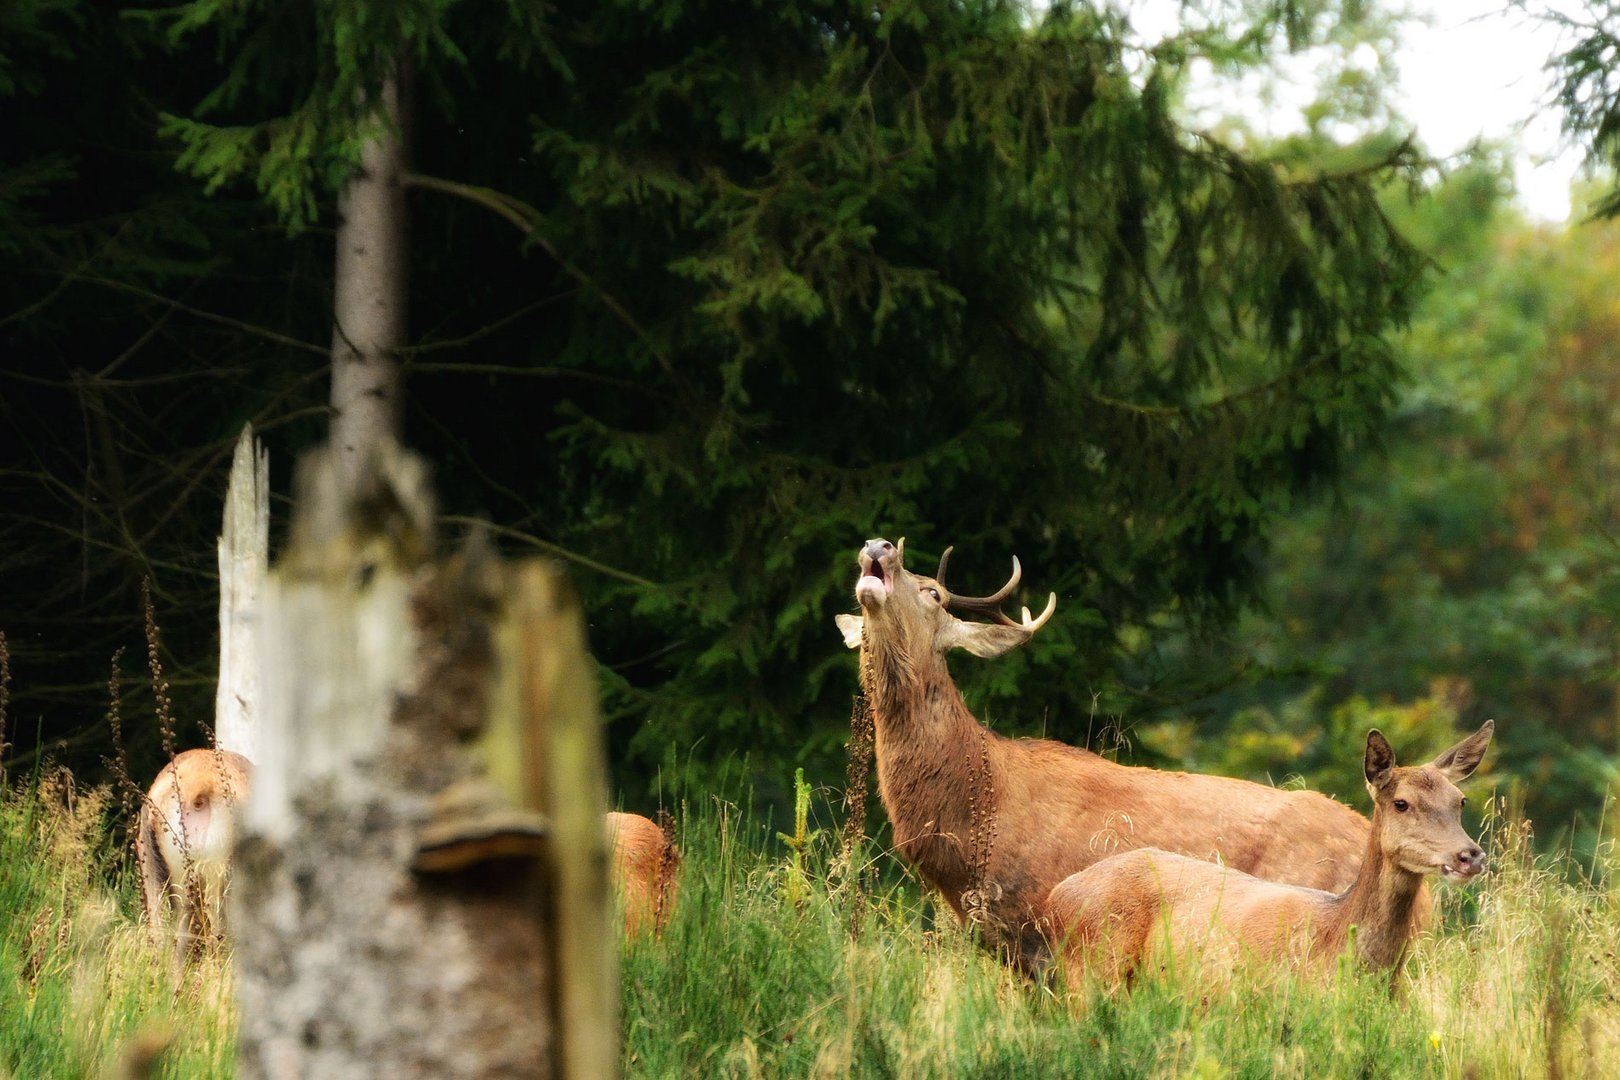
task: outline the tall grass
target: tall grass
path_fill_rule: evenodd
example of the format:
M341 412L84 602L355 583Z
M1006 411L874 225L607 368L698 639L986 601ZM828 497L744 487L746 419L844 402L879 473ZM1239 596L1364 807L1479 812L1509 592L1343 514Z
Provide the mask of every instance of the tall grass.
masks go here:
M0 790L0 1076L25 1080L145 1074L138 1063L161 1049L153 1075L168 1077L230 1076L234 1045L227 962L222 957L204 957L176 983L168 951L150 940L137 917L138 904L125 853L109 843L107 813L111 797L105 788L77 793L67 773L47 771L22 790Z
M1620 1074L1620 905L1609 881L1582 872L1564 857L1533 855L1524 826L1492 817L1485 837L1494 869L1472 890L1440 887L1441 924L1417 943L1399 985L1349 969L1323 985L1279 973L1209 985L1192 971L1149 972L1128 993L1112 994L1097 985L1032 985L992 958L883 852L858 843L846 861L838 828L794 828L787 850L747 806L711 798L683 808L681 882L673 916L664 936L627 941L622 951L624 1072L630 1077L1440 1077L1603 1076ZM157 1076L229 1077L233 1050L228 961L205 957L176 988L167 953L141 930L126 853L107 841L107 793L73 793L65 777L48 774L26 790L0 795L0 1078L116 1076L130 1048L168 1039Z
M1111 993L1098 985L1037 985L1021 980L984 952L948 912L937 911L915 883L904 880L861 894L849 888L832 829L789 862L767 851L762 830L734 806L714 800L688 811L680 837L686 850L679 906L663 939L627 942L623 958L626 1073L646 1077L1429 1077L1605 1076L1620 1073L1620 912L1614 889L1591 880L1563 857L1533 857L1524 827L1490 817L1485 838L1496 869L1472 891L1439 886L1440 919L1435 931L1418 940L1399 983L1343 965L1337 978L1324 983L1278 973L1210 985L1195 971L1150 972L1127 993ZM850 903L863 904L863 919L851 920Z

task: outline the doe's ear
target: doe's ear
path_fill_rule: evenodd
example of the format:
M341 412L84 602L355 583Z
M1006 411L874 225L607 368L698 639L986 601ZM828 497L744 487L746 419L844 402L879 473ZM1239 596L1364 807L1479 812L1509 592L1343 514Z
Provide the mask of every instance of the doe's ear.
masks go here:
M1488 747L1494 731L1494 720L1487 720L1479 730L1437 756L1431 764L1440 769L1454 784L1464 780L1475 771Z
M1395 764L1395 758L1391 747L1387 740L1378 729L1371 729L1367 736L1364 763L1364 776L1370 792L1374 791L1388 782Z
M951 617L942 633L942 651L954 648L961 648L981 658L993 658L1029 641L1031 636L1030 632L1021 627L995 624L968 623Z
M847 648L856 649L861 646L863 629L863 617L845 613L841 613L835 616L836 623L842 633L844 642Z

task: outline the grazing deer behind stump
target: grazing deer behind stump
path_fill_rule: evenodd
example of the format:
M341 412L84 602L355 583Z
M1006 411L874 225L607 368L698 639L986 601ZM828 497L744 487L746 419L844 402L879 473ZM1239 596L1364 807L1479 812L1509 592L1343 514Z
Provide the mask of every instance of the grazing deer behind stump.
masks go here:
M154 932L163 933L167 908L174 907L177 954L183 957L222 937L223 890L227 887L239 805L249 795L252 765L246 758L230 751L195 749L181 752L159 774L144 798L138 818L135 846L143 900L144 921ZM678 851L660 826L641 815L613 812L604 821L613 843L612 874L623 899L624 927L629 936L662 931L671 916L677 890Z
M677 893L676 874L680 855L663 828L643 815L611 811L606 816L606 826L613 845L612 876L621 900L625 935L635 937L647 932L661 933L671 917Z
M1370 970L1398 969L1413 933L1411 914L1427 874L1468 882L1484 869L1485 853L1462 829L1460 815L1464 797L1455 785L1473 773L1488 747L1494 725L1489 722L1425 766L1398 767L1388 742L1376 728L1368 733L1364 757L1365 780L1375 806L1366 851L1353 885L1339 894L1262 880L1234 869L1156 849L1141 849L1115 855L1065 879L1054 888L1048 905L1052 932L1072 984L1089 967L1111 983L1127 982L1141 965L1162 959L1230 968L1241 962L1322 970L1354 940L1355 957Z
M222 937L222 911L240 804L249 794L252 764L239 754L226 750L192 749L179 754L161 770L142 802L138 818L135 846L146 925L156 933L164 930L166 907L175 909L175 941L180 957L189 954Z
M991 733L973 717L952 681L944 656L957 648L989 659L1031 640L1056 609L1055 593L1040 616L1014 621L1000 610L1021 579L1017 558L1008 584L988 597L955 595L942 584L949 548L934 578L913 574L904 567L904 544L874 538L859 548L855 597L863 613L836 617L847 647L861 650L861 682L872 711L880 794L900 853L959 915L973 920L1026 971L1041 968L1050 954L1040 922L1053 887L1066 877L1120 850L1151 846L1225 863L1262 877L1325 889L1345 889L1354 878L1368 835L1368 822L1352 809L1315 792L1281 790L1247 781L1118 765L1083 749L1048 740L1009 739ZM964 622L954 612L986 615L992 623ZM1416 907L1420 915L1428 910L1426 893Z

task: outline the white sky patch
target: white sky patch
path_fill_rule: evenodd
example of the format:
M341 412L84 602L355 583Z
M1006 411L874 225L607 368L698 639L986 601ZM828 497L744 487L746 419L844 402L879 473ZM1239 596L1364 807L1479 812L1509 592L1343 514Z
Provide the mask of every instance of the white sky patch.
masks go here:
M1584 152L1568 146L1559 131L1560 114L1551 104L1547 61L1566 44L1557 28L1518 12L1504 12L1504 0L1406 0L1405 9L1415 17L1401 24L1393 64L1397 73L1394 110L1414 127L1418 141L1430 154L1443 159L1459 153L1477 138L1511 147L1519 205L1534 220L1563 223L1570 215L1570 186L1580 170ZM1319 54L1279 57L1280 80L1267 80L1251 74L1235 78L1217 76L1207 64L1196 64L1189 73L1188 102L1203 123L1217 116L1240 117L1260 135L1281 136L1303 131L1302 109L1313 100ZM1128 6L1131 24L1149 42L1176 32L1181 17L1176 0L1136 0ZM1362 44L1352 54L1350 62L1365 69L1378 63L1374 48Z
M1580 168L1584 152L1567 145L1560 132L1560 113L1550 103L1550 76L1544 65L1564 44L1557 28L1517 12L1502 13L1502 0L1429 0L1416 8L1426 7L1432 12L1430 25L1412 24L1402 34L1402 46L1396 60L1399 70L1399 111L1413 122L1420 139L1434 154L1454 154L1475 138L1512 142L1517 150L1513 157L1519 202L1533 219L1556 222L1566 221L1570 212L1570 186Z

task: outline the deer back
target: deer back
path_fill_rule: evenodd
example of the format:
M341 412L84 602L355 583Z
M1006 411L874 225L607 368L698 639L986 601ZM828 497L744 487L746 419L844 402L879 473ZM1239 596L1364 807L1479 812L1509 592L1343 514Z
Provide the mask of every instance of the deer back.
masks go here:
M1483 853L1460 827L1461 793L1454 784L1474 771L1488 744L1494 726L1490 723L1426 765L1400 768L1380 731L1369 731L1364 768L1375 814L1355 880L1340 894L1260 879L1234 868L1158 849L1140 849L1109 857L1058 882L1048 898L1047 929L1070 970L1092 968L1111 980L1124 978L1165 949L1181 960L1202 964L1212 955L1228 966L1245 961L1273 964L1319 964L1346 948L1351 924L1358 926L1357 953L1371 967L1395 967L1428 908L1423 879L1430 874L1467 882L1483 868Z

